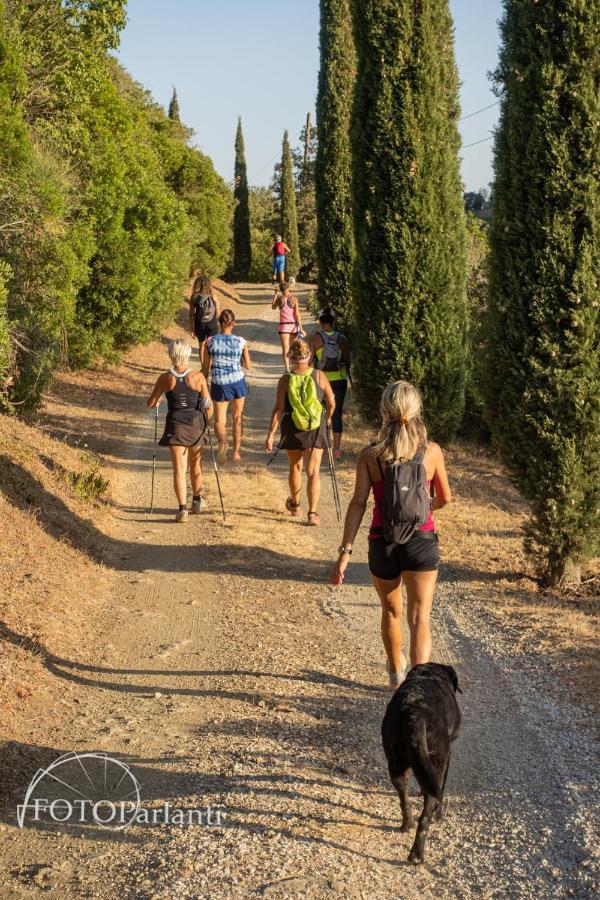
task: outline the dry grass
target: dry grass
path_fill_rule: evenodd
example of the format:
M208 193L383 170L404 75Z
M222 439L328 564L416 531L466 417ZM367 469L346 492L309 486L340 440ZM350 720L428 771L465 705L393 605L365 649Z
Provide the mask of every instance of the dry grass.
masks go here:
M80 636L79 620L98 599L102 590L104 570L101 564L102 544L97 525L106 515L106 506L88 504L78 496L77 481L89 472L90 461L86 455L49 435L39 428L6 416L0 416L0 515L3 525L0 541L0 684L3 727L10 729L12 719L33 716L38 702L53 686L53 680L42 664L44 655L51 653L59 655L76 644Z

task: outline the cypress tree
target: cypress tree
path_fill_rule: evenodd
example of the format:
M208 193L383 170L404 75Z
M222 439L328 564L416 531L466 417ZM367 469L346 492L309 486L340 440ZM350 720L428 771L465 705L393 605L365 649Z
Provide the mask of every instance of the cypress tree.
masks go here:
M320 0L320 66L317 101L318 144L315 174L316 181L317 231L316 247L319 273L319 304L333 306L345 320L350 312L352 269L354 242L351 203L351 160L350 129L356 65L351 15L351 0Z
M291 251L287 257L286 268L286 276L297 275L300 267L298 228L297 221L296 198L291 152L287 129L284 134L282 152L280 194L280 210L281 232L283 239L287 244Z
M363 410L374 413L383 386L401 377L423 390L426 416L433 436L444 442L454 435L463 415L467 362L465 277L465 226L459 163L458 104L458 78L454 59L452 22L446 0L354 0L357 77L352 130L353 160L353 203L356 243L354 291L354 318L357 387Z
M241 116L238 121L235 144L234 193L235 206L233 228L233 272L235 277L241 280L248 280L251 262L251 239L249 201L249 194L244 143L241 120Z
M581 563L598 551L600 512L600 393L598 323L600 299L598 290L600 215L598 120L600 113L597 85L600 77L600 9L598 4L555 0L551 3L505 3L501 28L503 43L496 78L502 107L495 145L496 177L494 188L495 213L491 231L490 302L485 324L486 346L483 387L488 422L504 461L522 493L532 502L532 516L525 545L550 583L579 580Z
M179 104L175 87L173 87L173 91L171 100L169 104L168 111L168 116L171 120L177 122L175 123L181 124Z

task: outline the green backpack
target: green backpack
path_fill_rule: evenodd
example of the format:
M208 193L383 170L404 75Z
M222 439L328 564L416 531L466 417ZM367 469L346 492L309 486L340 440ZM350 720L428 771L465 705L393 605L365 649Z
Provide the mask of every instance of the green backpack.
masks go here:
M303 431L313 430L319 427L323 412L323 406L317 394L317 388L313 374L314 369L310 369L307 373L301 375L289 372L288 397L291 408L292 419L297 429Z

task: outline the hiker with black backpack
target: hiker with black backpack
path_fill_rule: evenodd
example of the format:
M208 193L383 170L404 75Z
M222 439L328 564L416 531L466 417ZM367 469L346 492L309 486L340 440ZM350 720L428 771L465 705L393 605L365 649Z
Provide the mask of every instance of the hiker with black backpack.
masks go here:
M201 366L205 365L206 349L206 341L208 337L216 335L219 331L219 309L217 300L214 295L210 279L203 275L198 275L195 279L190 299L189 320L190 334L199 341L199 357Z
M407 615L410 637L410 666L429 662L431 657L430 619L439 562L438 541L432 511L441 509L452 499L442 451L438 444L427 440L427 432L423 419L421 394L415 387L403 380L388 386L383 392L380 408L382 423L377 442L363 449L358 457L354 493L346 514L342 543L330 578L336 587L343 583L356 535L364 515L371 490L375 505L369 536L369 569L382 606L381 632L386 654L390 688L395 689L403 682L408 663L402 650L402 581L407 593Z
M300 502L303 468L307 475L308 526L316 526L321 523L317 508L321 493L320 468L323 452L327 447L327 426L330 422L335 408L335 401L331 387L324 374L310 366L311 352L308 343L303 340L295 340L288 351L290 370L279 379L275 406L273 410L265 448L268 453L272 453L275 434L279 423L281 428L281 436L279 447L285 450L288 457L290 494L286 501L286 508L292 517L297 518L301 515Z
M330 306L320 310L319 317L320 328L309 339L309 343L314 355L316 368L322 371L330 383L335 397L336 406L332 421L334 459L338 460L342 458L341 443L343 428L343 409L348 383L348 374L350 366L350 350L347 338L335 328L336 318L336 313Z

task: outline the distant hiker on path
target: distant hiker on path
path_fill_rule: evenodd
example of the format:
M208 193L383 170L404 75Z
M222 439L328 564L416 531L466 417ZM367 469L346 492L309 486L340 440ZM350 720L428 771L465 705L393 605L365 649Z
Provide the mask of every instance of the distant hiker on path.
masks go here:
M195 279L190 299L189 320L190 335L199 341L199 357L201 366L204 367L206 347L205 343L208 337L216 335L219 330L218 318L219 314L218 300L214 297L211 281L205 275L199 275Z
M441 448L435 443L427 441L427 432L422 416L422 400L420 392L407 382L398 381L384 389L380 406L382 423L377 442L361 451L357 462L354 494L347 511L339 557L333 568L331 579L334 585L342 585L356 535L364 515L371 490L375 504L369 536L369 569L382 606L381 632L386 653L390 687L394 689L404 681L407 663L402 647L402 580L406 586L411 666L429 662L431 657L430 617L439 562L438 542L432 511L443 508L452 498ZM433 482L435 496L431 502L430 487Z
M332 421L334 458L339 460L342 456L341 445L343 426L343 409L348 383L348 372L350 364L350 351L348 342L345 336L335 329L336 313L332 308L328 307L320 311L319 316L320 329L309 337L309 344L314 354L316 368L324 373L331 385L335 398L336 406Z
M272 309L279 309L279 318L278 331L282 347L282 354L286 371L289 371L289 365L288 354L290 347L291 335L297 335L301 330L301 325L299 305L297 298L291 295L289 285L285 282L281 284L280 289L273 298L272 303Z
M168 344L168 352L173 368L159 376L147 404L148 408L155 409L164 393L167 400L167 412L165 430L158 444L169 447L174 476L174 488L179 506L175 519L179 523L187 522L188 517L186 490L186 461L189 467L192 490L191 514L198 514L205 504L201 494L202 480L201 457L201 442L206 426L206 419L212 415L212 407L206 380L201 372L191 370L188 365L192 348L185 340L177 339Z
M218 442L218 459L222 464L226 459L228 448L226 420L229 401L232 405L233 448L232 462L241 461L241 448L243 428L243 411L248 388L243 369L249 372L251 368L251 359L245 339L232 333L235 323L235 316L232 310L224 309L219 316L220 333L207 339L205 370L205 376L211 375L210 395L215 405L215 422L214 429Z
M273 282L279 281L281 284L285 277L286 255L290 253L290 249L285 243L280 235L277 235L269 250L270 257L272 258L272 278Z
M265 445L265 451L272 454L274 437L279 423L281 427L280 447L286 451L288 458L290 495L286 501L286 508L294 518L300 515L300 499L302 484L302 469L306 470L307 480L308 514L307 525L314 526L321 524L317 509L321 493L320 468L323 451L327 446L326 426L331 420L335 407L335 400L330 384L324 375L310 365L311 352L306 340L295 340L289 350L291 371L283 375L278 382L276 400Z

